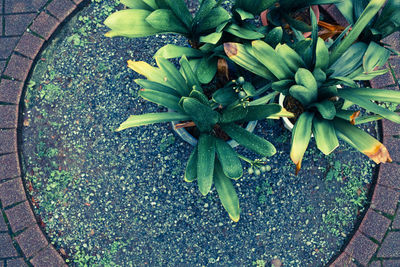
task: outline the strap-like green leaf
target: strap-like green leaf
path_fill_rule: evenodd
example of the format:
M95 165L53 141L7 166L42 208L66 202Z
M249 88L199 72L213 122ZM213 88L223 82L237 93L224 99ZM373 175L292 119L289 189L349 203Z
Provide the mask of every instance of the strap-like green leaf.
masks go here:
M339 91L344 91L349 93L350 94L355 94L366 98L375 101L387 102L400 104L400 91L390 90L385 89L363 88L345 88L347 89L342 89Z
M212 29L214 29L225 22L229 20L231 17L227 10L221 7L217 7L212 9L206 17L197 24L197 28L196 30L198 34L203 33Z
M336 131L338 137L348 143L352 146L372 159L375 163L379 164L380 163L391 162L392 160L387 149L384 145L374 138L367 133L346 121L341 119L335 118L333 121Z
M191 14L188 9L184 0L164 0L169 6L174 13L176 17L180 19L184 24L186 27L186 28L190 30L192 25L192 21L193 19Z
M286 79L288 80L282 80L272 83L272 88L273 90L281 93L285 95L287 95L289 94L289 90L294 84L295 86L295 81L291 79Z
M307 69L303 68L299 68L296 73L295 76L296 83L305 87L315 94L315 98L317 95L318 91L318 87L317 82L312 73Z
M115 12L108 17L103 23L112 30L108 32L104 36L110 37L121 36L133 38L139 37L143 37L153 35L161 32L160 30L153 27L146 21L146 17L152 12L147 10L141 9L128 9Z
M228 213L230 218L235 222L238 222L240 218L240 213L239 200L235 190L230 179L226 176L222 170L222 168L218 161L215 165L215 169L214 182L220 199L223 206Z
M339 146L339 144L334 127L332 121L327 120L318 118L319 117L314 117L313 122L313 129L312 131L314 135L318 149L326 155L328 155L333 151Z
M276 47L282 40L283 35L283 31L282 27L276 27L270 31L266 36L264 40L266 42L272 47Z
M239 158L237 154L230 145L229 145L224 141L220 139L216 138L215 140L216 144L216 150L219 162L220 162L224 173L226 176L232 179L239 179L243 174L243 170L242 165Z
M174 58L182 57L184 55L188 57L195 57L195 58L204 56L203 55L203 54L200 50L188 47L183 47L171 44L167 44L159 49L154 56L154 58L158 57L162 57L167 59Z
M355 93L351 90L345 89L338 91L339 96L354 103L370 112L380 115L385 118L394 122L399 123L400 123L400 116L397 114L370 101L368 98Z
M180 61L181 69L181 73L182 71L184 76L185 76L188 87L191 88L196 87L196 90L202 91L203 90L200 83L191 66L189 62L186 57L187 56L183 56Z
M368 46L364 43L360 42L353 45L333 64L332 64L330 68L335 71L334 72L331 77L341 76L345 77L348 75L353 73L357 68L361 66L363 57Z
M307 148L311 137L312 129L312 125L314 114L315 113L305 112L300 115L295 124L293 130L292 135L291 146L290 157L296 165L296 176L301 168L302 159Z
M163 84L165 83L169 86L173 88L174 87L169 85L172 85L168 83L165 78L166 77L165 72L161 70L158 68L154 67L147 63L143 61L136 61L128 60L128 67L138 73L144 76L149 80L155 82Z
M245 117L239 121L249 121L262 120L274 114L275 114L279 113L282 109L282 107L278 104L266 104L264 105L249 106L245 108L248 110L248 111Z
M203 0L200 5L199 9L194 18L193 23L195 25L197 24L207 16L216 5L217 3L216 4L215 0Z
M217 71L217 67L218 59L215 57L207 58L209 57L202 57L196 71L196 74L199 80L202 84L206 84L210 83L212 79L213 79Z
M185 26L176 16L171 10L165 9L158 9L154 11L146 18L147 22L153 27L163 32L170 32L184 34L189 34L188 30Z
M274 75L262 64L261 64L254 55L248 51L251 50L251 46L248 50L244 45L237 43L225 43L224 46L225 52L230 59L240 66L250 71L259 76L269 80L274 80L276 79Z
M204 196L208 194L211 189L213 181L214 166L215 160L215 139L213 136L206 134L201 134L198 141L198 150L197 173L197 177L199 189Z
M363 63L364 71L368 73L372 71L377 67L381 67L382 66L386 63L390 56L390 51L383 47L372 41L369 45L367 50L366 51L363 59Z
M180 100L180 98L170 94L153 90L145 89L143 89L139 92L139 96L149 101L165 107L171 109L175 111L180 111L181 109L179 105L178 104Z
M366 8L357 21L352 29L346 37L333 51L330 58L330 64L334 63L338 59L357 39L364 29L372 19L379 11L384 4L385 4L386 0L371 0Z
M223 131L225 131L230 137L236 141L241 145L261 155L266 157L274 155L276 151L275 147L268 141L256 135L249 132L237 125L233 123L229 124L222 124L220 125Z
M224 111L221 116L221 123L229 123L241 120L245 118L248 112L248 109L243 107L244 106L237 106L237 107L230 109L224 110Z
M318 39L318 40L316 48L316 61L315 68L325 69L328 67L329 63L329 51L323 39L319 38Z
M157 123L175 121L182 121L189 120L190 116L183 114L171 112L167 112L163 113L151 113L139 115L133 115L129 117L126 121L122 123L116 131L119 131L130 128L140 126Z
M226 32L231 33L231 34L240 38L250 40L254 40L262 38L264 38L264 35L261 33L247 29L243 27L241 27L235 24L233 24L231 25L225 29Z
M273 73L278 80L287 79L293 77L293 74L289 68L285 63L284 59L269 45L262 41L258 40L252 42L252 45L254 54L257 58L269 71Z
M157 57L156 60L157 64L161 70L165 73L165 77L164 80L170 84L178 91L179 91L182 96L186 96L190 93L191 89L188 88L185 80L181 74L176 68L173 64L166 59L161 57Z
M136 79L135 82L142 87L142 88L165 93L176 96L176 97L180 98L182 96L176 90L172 88L159 83L144 79Z
M200 131L204 132L208 132L212 130L214 125L219 121L219 113L213 110L208 106L203 104L196 99L192 98L184 98L182 103L184 111L192 117L197 126Z
M193 182L197 177L197 165L198 159L197 161L198 155L198 147L197 144L195 148L192 152L189 157L186 167L184 176L184 180L187 182Z
M228 88L223 88L219 89L214 93L212 97L213 101L224 106L230 105L232 103L236 100L238 99L237 94L232 88L226 87Z
M121 4L122 4L132 9L142 9L152 11L155 10L152 8L147 4L141 0L121 0Z
M280 45L282 44L278 44L275 49L277 52L285 62L291 71L294 73L300 68L304 68L305 64L302 58L297 54L298 53L286 44Z
M294 85L290 87L289 92L291 96L302 103L302 105L306 107L317 100L317 97L315 91L311 91L310 89L305 87L301 85Z
M331 120L335 117L336 113L336 109L334 103L331 101L326 99L320 102L317 102L310 105L309 107L316 107L318 111L324 119L329 120Z
M200 38L200 42L204 43L217 44L220 40L223 34L222 32L215 32L210 34L209 34L205 36L201 36Z
M207 106L210 106L210 103L206 95L203 95L205 94L195 89L193 89L189 95L189 97L196 99L201 103Z

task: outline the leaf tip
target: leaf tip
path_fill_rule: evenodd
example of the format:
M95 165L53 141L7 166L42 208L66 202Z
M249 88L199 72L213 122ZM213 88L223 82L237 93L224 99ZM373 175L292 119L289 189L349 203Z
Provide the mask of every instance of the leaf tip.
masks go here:
M224 44L224 48L225 52L229 58L236 56L238 52L238 48L236 43L229 42L231 43L226 43Z
M350 123L353 125L355 125L355 120L358 116L359 118L360 112L361 111L357 111L353 113L350 117Z
M365 151L364 153L377 164L381 163L392 162L392 159L386 147L381 143L380 143L374 147L371 151Z

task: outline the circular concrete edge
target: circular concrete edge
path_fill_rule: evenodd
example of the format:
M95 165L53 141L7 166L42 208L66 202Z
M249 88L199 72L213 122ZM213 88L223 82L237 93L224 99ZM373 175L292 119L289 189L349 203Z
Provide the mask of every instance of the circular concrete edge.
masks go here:
M64 260L51 244L49 244L44 234L39 227L27 198L22 179L17 145L18 116L20 99L24 85L29 74L34 60L39 53L42 47L58 27L84 0L53 0L33 21L17 44L3 73L9 79L1 79L0 88L7 88L0 91L0 101L9 103L11 105L0 105L0 112L0 154L0 198L12 231L16 235L15 239L26 258L32 265L41 267L54 266L66 266ZM374 189L371 204L354 235L330 266L357 266L356 263L366 266L376 254L384 236L393 223L388 217L395 215L400 197L400 181L396 176L400 171L400 165L393 163L380 165L377 183ZM383 143L392 151L396 152L395 158L399 159L400 143L398 139L394 139L392 135L400 133L399 125L383 120ZM326 5L322 7L333 17L338 16L334 5ZM379 84L372 81L372 88L383 88Z

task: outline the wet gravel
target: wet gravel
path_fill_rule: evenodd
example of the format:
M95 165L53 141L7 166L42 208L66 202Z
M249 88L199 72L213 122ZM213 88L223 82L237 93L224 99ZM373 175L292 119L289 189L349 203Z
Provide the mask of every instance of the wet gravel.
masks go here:
M258 123L255 132L269 140L277 147L278 154L268 159L269 171L258 176L247 174L235 184L240 200L242 213L239 223L232 223L219 201L215 189L206 197L202 197L195 184L183 182L184 167L192 147L179 139L168 124L160 124L132 129L117 133L113 131L130 115L163 110L137 97L138 86L132 81L140 77L125 66L128 59L153 62L152 55L166 43L186 44L185 39L172 35L159 35L154 37L137 39L118 38L110 39L103 37L106 29L101 23L116 7L112 0L94 1L75 16L44 51L37 63L25 93L22 139L22 156L27 187L34 200L36 213L41 219L51 241L61 252L71 265L82 266L180 266L184 265L197 266L249 266L256 262L260 264L278 258L287 266L323 266L337 253L353 229L356 218L366 202L366 194L373 175L374 165L363 155L344 145L328 157L323 156L312 142L303 162L303 167L299 176L294 175L294 166L289 159L290 135L279 120ZM368 125L370 131L375 135L375 125ZM256 157L239 148L247 157Z

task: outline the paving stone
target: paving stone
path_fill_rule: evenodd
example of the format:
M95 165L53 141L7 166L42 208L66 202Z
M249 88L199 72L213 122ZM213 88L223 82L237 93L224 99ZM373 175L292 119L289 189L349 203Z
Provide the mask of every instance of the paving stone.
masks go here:
M0 59L2 59L6 60L11 54L18 41L19 38L17 37L6 37L4 38L0 38ZM0 29L1 31L1 27Z
M398 209L397 214L392 224L392 228L395 229L400 229L400 207L399 210Z
M15 152L17 152L17 137L16 130L13 129L9 130L0 129L0 154L10 153Z
M354 263L354 259L345 252L343 252L330 266L331 267L345 267L343 266L350 267L356 267L358 266Z
M10 59L6 68L4 72L4 75L14 78L20 81L25 81L26 78L30 70L33 61L30 59L14 54L13 54Z
M17 252L13 245L12 241L8 233L5 233L1 234L0 232L0 258L14 257L18 256Z
M382 267L399 267L400 265L400 260L384 260L382 263Z
M37 223L35 217L29 204L28 201L26 201L14 207L5 211L7 217L9 221L12 231L15 233Z
M395 213L398 200L399 200L400 192L399 192L387 187L379 185L376 185L373 195L372 199L371 208L376 209L378 210L386 213L392 215Z
M15 259L7 260L7 267L20 267L29 266L24 262L23 258L17 258L19 259Z
M5 221L3 217L3 215L0 209L0 231L4 232L9 230L8 229L8 228Z
M0 35L1 37L3 34L3 16L0 15ZM0 8L0 13L1 15L2 10ZM0 6L2 4L1 0L0 2Z
M0 60L0 78L1 76L1 75L4 69L6 64L6 60Z
M400 174L399 176L400 170L400 166L396 163L385 163L387 164L382 164L379 168L378 180L378 184L383 185L396 189L400 189Z
M388 218L385 217L370 209L366 214L359 228L360 231L367 236L371 237L375 239L380 242L381 242L386 233L387 230L391 222Z
M390 232L386 237L383 242L378 252L377 257L387 258L391 258L400 257L400 232Z
M326 9L327 13L340 25L346 27L348 26L348 23L344 16L341 13L337 8L335 5L331 5L330 7Z
M7 36L14 35L12 36L18 35L22 35L26 30L28 26L32 21L36 15L35 13L30 14L7 15L4 15L5 21L4 19L5 29L5 35Z
M5 79L0 80L0 102L5 102L10 103L17 104L19 103L23 88L23 84L22 82Z
M376 77L370 81L372 89L373 88L391 88L395 86L395 82L390 72L387 73ZM388 68L388 64L385 64L383 68Z
M15 51L20 53L32 59L34 59L40 50L44 42L44 40L30 33L26 32L24 34L19 41L17 47L16 45Z
M33 22L30 28L32 31L38 34L47 40L50 38L51 34L55 31L59 24L58 20L53 17L49 15L43 11L39 15Z
M398 138L396 138L389 136L384 136L383 141L383 143L388 149L392 159L396 162L400 162L400 143Z
M383 43L385 43L390 44L392 48L398 51L400 51L400 41L399 43L400 37L400 33L398 32L396 32L389 36L384 39L383 38Z
M400 124L398 124L394 122L388 120L384 120L382 121L383 131L383 135L386 136L400 135ZM400 67L400 64L399 65Z
M378 247L378 245L373 242L368 238L364 235L358 231L357 231L345 249L345 252L355 258L359 263L363 265L367 265L370 259L371 259Z
M369 267L381 267L382 265L380 261L373 261L372 263L367 266Z
M19 235L15 237L15 239L19 245L26 257L31 257L33 256L39 251L48 245L48 243L45 237L40 229L37 225L34 225L23 232Z
M55 249L49 246L43 250L38 253L34 258L32 258L30 262L36 267L49 267L47 266L58 267L67 266L62 258Z
M47 10L59 20L62 21L68 16L75 10L76 6L72 1L68 0L54 0L47 6Z
M21 175L19 161L17 153L11 153L13 154L8 154L0 156L0 181L6 179L13 178Z
M14 179L1 183L0 184L0 199L2 202L3 207L6 207L18 202L20 202L26 200L26 197L22 182L20 178L16 178L18 179Z
M42 8L47 1L48 0L5 0L5 13L12 13L33 12L37 12L38 9Z
M17 128L18 108L18 106L14 105L0 105L0 128Z

